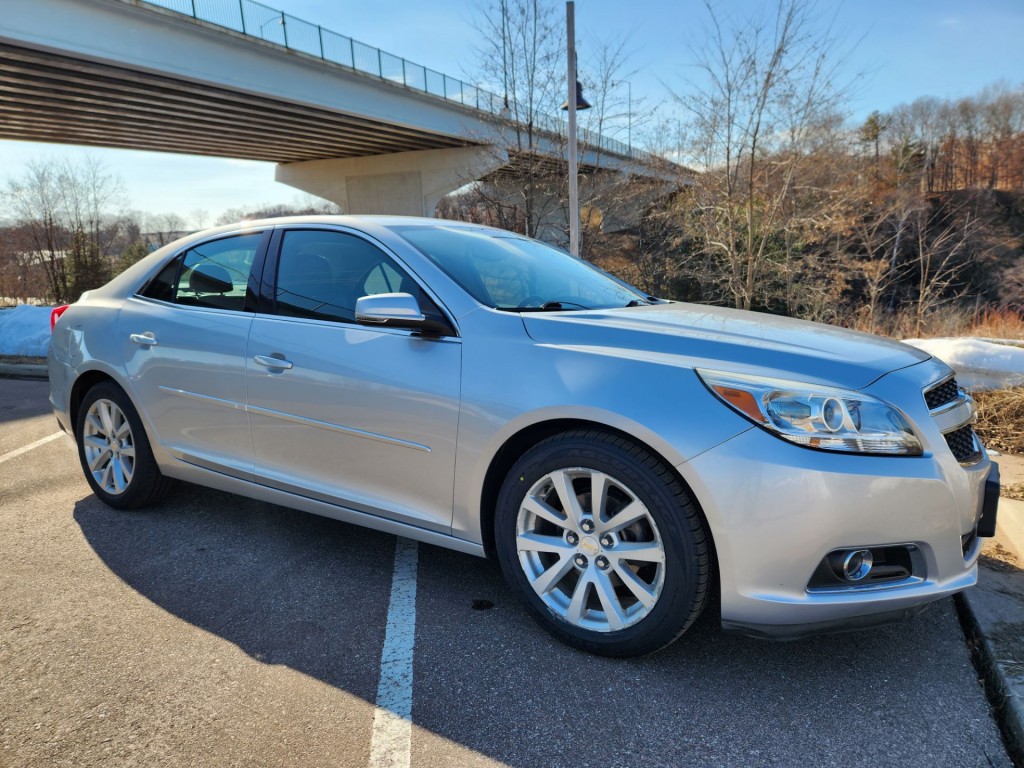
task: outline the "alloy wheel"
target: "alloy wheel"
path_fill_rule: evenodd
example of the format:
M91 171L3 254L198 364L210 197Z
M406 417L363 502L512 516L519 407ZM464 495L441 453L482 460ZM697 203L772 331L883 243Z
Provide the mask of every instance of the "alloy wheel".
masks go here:
M127 416L116 403L108 399L98 399L90 407L84 419L83 442L86 465L97 485L108 494L119 495L125 492L131 483L135 468L135 443Z
M556 615L578 628L607 633L630 627L646 617L658 601L665 579L665 550L659 530L647 507L626 485L606 473L584 468L562 468L543 475L522 500L517 521L516 550L523 570L535 592Z

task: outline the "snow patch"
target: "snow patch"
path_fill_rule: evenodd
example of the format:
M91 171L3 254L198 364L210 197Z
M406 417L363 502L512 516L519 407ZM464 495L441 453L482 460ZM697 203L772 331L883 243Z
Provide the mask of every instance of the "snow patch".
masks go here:
M969 337L955 338L907 339L902 341L925 351L955 369L959 385L971 391L1024 386L1024 348L1017 341L986 340Z
M26 305L20 305L11 309L0 310L0 355L35 357L45 357L51 337L49 319L52 307L42 307Z

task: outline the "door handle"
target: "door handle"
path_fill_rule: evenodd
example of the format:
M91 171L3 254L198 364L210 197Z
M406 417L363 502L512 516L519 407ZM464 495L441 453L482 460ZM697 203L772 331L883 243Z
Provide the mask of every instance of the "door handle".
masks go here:
M145 346L154 346L158 345L158 342L153 334L149 332L142 334L131 334L129 338L131 342Z
M293 364L289 361L279 358L269 356L257 355L254 357L254 361L258 364L270 368L283 369L287 370L293 368Z

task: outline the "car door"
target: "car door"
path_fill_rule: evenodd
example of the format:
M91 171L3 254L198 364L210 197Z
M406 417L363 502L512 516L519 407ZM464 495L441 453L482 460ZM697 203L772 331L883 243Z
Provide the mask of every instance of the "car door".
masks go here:
M250 326L255 313L258 281L250 276L269 239L270 232L256 231L213 239L193 246L176 256L137 294L124 303L119 319L127 377L161 444L178 459L210 469L251 480L253 461L252 443L245 406L245 354Z
M461 344L456 336L428 337L409 330L355 324L355 300L363 295L400 291L412 293L438 311L408 272L375 243L357 233L337 230L290 229L282 231L266 272L274 278L270 304L252 321L246 361L248 401L257 483L437 531L449 531L451 523L456 434L459 411Z

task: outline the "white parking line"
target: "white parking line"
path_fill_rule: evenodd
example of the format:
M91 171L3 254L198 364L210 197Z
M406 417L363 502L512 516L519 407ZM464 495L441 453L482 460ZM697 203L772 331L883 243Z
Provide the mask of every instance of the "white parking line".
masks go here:
M418 553L417 543L408 539L397 538L392 583L385 636L381 659L381 667L372 732L369 763L370 768L409 768L411 757L411 721L413 697L413 654L415 638L416 585Z
M21 455L38 447L54 440L64 435L64 432L58 431L25 446L0 456L0 464Z

